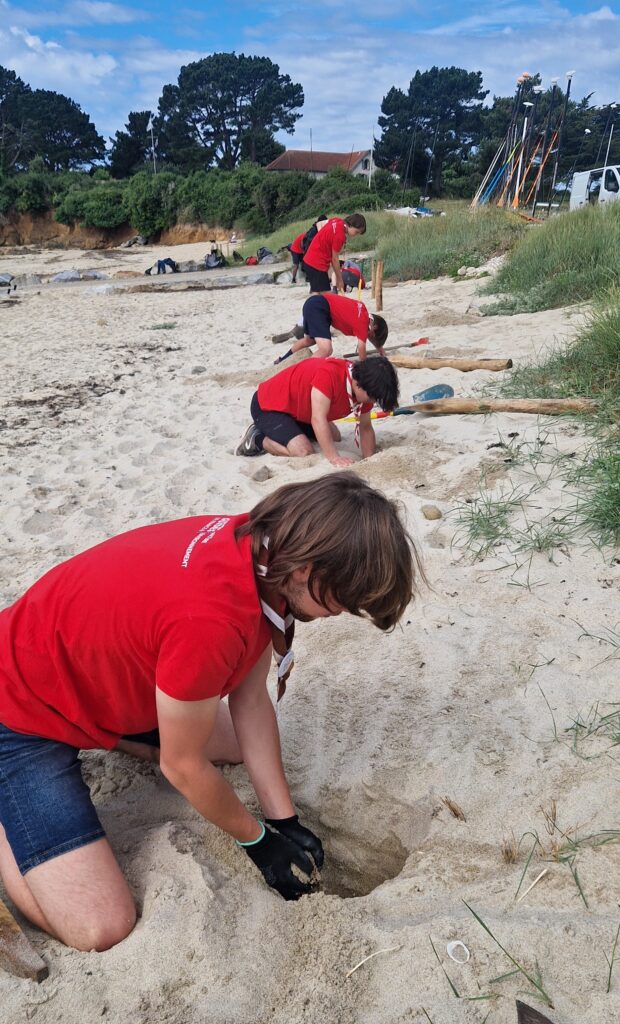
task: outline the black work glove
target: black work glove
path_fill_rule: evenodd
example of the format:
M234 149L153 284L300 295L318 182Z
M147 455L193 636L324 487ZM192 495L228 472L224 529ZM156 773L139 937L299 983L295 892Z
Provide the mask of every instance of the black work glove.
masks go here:
M299 823L298 814L284 819L265 819L266 823L293 842L303 850L307 851L313 857L316 868L320 870L324 861L324 852L320 839L309 829Z
M312 892L315 888L312 883L302 881L291 871L291 865L295 865L305 874L309 876L313 873L313 863L298 846L282 835L265 828L265 834L257 843L242 847L261 872L268 885L277 890L285 900L297 900L303 895Z

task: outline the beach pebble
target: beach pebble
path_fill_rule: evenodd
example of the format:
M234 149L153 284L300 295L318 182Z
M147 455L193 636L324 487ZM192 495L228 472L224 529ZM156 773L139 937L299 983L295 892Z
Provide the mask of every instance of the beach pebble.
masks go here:
M192 374L196 375L201 374L206 372L206 367L202 365L197 365L192 368Z
M427 520L437 520L442 518L443 514L437 506L433 505L423 505L421 508L421 512Z

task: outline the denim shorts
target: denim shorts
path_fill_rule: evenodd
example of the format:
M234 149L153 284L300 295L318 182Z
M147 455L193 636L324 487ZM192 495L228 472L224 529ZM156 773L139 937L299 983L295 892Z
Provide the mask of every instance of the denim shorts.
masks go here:
M98 840L105 835L81 772L78 749L63 743L34 736L16 733L0 724L0 820L19 868L22 874L55 857Z

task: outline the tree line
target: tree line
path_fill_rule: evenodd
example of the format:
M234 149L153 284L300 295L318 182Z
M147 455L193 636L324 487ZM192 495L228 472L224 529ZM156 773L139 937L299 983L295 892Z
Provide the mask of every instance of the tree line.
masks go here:
M164 85L156 111L130 111L124 128L106 143L87 114L71 98L49 90L33 89L12 71L0 66L0 184L36 165L51 173L105 169L118 182L151 170L151 146L153 142L158 170L178 175L233 171L246 162L263 167L285 149L276 139L277 132L293 133L304 103L304 90L268 58L231 53L216 53L181 68L176 83ZM397 177L403 186L431 196L472 196L511 122L514 96L494 96L489 103L481 72L454 67L416 71L407 89L392 87L382 100L378 121L381 134L374 147L376 166ZM613 118L613 107L593 107L589 97L567 103L559 177L578 167L592 166L605 156L604 140ZM530 77L521 99L535 104L540 124L549 108L551 91L541 89L539 76ZM559 110L564 94L557 88L556 101Z

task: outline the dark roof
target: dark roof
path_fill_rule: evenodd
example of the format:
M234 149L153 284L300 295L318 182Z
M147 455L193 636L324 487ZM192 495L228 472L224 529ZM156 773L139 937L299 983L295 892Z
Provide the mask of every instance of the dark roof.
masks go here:
M276 171L286 171L290 170L325 173L334 168L341 167L346 170L352 170L362 159L370 157L370 150L356 151L351 151L347 153L321 152L305 150L287 150L268 165L265 169Z

